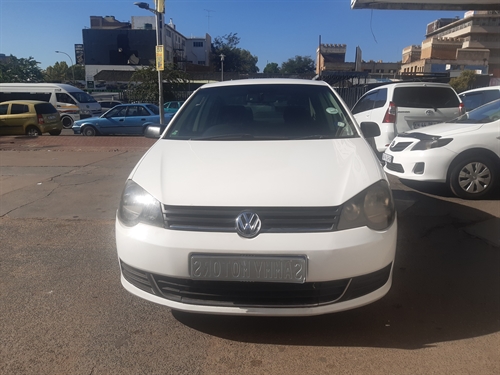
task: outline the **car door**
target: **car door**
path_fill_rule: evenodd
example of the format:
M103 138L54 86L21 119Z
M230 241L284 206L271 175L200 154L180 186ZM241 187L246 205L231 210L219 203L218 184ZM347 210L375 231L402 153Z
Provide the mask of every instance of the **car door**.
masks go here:
M352 112L359 125L362 122L368 121L372 121L371 118L372 112L376 99L379 90L375 90L367 93L360 98L357 102L352 109Z
M98 121L99 127L98 131L102 134L117 134L123 131L125 120L126 118L127 106L117 106L109 111L102 117Z
M148 120L149 112L141 105L133 105L128 107L125 125L126 134L143 134L142 125Z
M8 119L9 104L1 104L0 107L0 135L5 135L9 134Z

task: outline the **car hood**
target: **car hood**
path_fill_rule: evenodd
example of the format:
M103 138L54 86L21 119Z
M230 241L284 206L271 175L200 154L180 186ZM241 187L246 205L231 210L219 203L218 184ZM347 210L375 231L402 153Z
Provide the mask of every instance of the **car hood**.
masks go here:
M451 136L451 135L475 131L483 126L485 124L478 124L456 123L439 123L441 124L432 125L427 127L409 131L404 133L410 135L416 133L422 133L430 135L439 136Z
M163 204L174 205L209 206L245 206L249 207L280 206L337 206L385 176L373 152L362 138L343 140L259 141L194 141L160 140L151 148L129 176Z

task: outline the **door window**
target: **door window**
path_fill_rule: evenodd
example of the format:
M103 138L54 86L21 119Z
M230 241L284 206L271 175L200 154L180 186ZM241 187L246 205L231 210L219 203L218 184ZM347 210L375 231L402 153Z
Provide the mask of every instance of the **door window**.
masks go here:
M373 92L366 94L356 103L352 110L352 113L355 114L366 111L371 110L372 110L376 101L378 90Z
M1 106L0 104L0 115L6 115L8 111L8 106L10 105L6 104L2 104Z
M68 94L64 93L56 93L56 96L57 102L67 103L68 104L72 104L76 105L76 103Z
M28 113L29 111L28 105L18 104L12 104L11 110L11 114L19 114Z

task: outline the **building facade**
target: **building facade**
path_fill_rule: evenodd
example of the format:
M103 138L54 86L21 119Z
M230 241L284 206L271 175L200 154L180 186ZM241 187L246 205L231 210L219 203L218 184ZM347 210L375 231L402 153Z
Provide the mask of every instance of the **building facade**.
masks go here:
M459 76L463 70L472 70L482 75L490 75L494 77L500 77L500 11L470 11L465 13L464 19L443 19L437 20L427 25L426 39L422 43L420 49L416 46L406 47L403 51L403 63L400 72L404 74L433 73L449 73L451 77ZM416 58L420 52L420 58Z
M83 62L85 66L85 73L88 88L93 88L96 76L103 76L102 71L109 81L113 74L123 79L124 75L121 73L128 71L130 76L133 72L147 66L154 66L156 61L156 16L131 16L131 22L121 22L110 16L103 17L90 16L91 29L82 29L83 41ZM174 64L177 69L185 70L189 62L194 64L206 66L210 66L210 57L211 39L208 34L201 38L187 38L177 31L171 18L167 25L161 20L162 28L165 65Z

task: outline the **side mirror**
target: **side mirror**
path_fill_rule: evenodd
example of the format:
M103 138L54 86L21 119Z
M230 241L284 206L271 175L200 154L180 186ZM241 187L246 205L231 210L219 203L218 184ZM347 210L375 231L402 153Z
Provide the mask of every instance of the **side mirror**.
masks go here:
M373 122L362 122L360 125L363 134L365 138L373 138L381 135L380 129L377 123Z
M161 136L165 127L163 127L159 125L150 125L148 126L147 126L145 131L144 134L146 138L148 138L159 139Z

